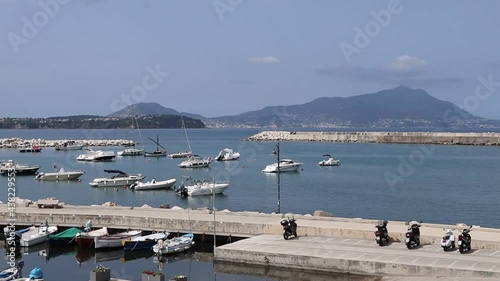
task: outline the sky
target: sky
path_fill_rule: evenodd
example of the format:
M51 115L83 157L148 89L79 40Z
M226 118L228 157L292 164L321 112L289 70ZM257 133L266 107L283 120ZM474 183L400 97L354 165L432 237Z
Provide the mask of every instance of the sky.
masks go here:
M403 0L338 1L334 0L207 0L0 0L0 117L43 117L88 114L107 115L135 102L155 102L182 112L195 113L210 117L238 114L272 105L302 104L319 97L344 97L375 92L403 84L413 88L423 89L436 98L452 102L477 116L500 119L500 38L498 34L500 1L426 0L419 1Z

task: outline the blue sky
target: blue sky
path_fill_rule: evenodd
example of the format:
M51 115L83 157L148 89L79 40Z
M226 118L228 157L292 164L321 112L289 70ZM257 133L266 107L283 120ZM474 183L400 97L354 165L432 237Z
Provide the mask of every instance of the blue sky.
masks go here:
M331 96L349 96L378 91L402 84L426 90L435 97L452 102L479 116L500 119L500 38L498 34L500 1L431 1L391 0L377 1L219 0L213 1L183 0L0 0L0 93L3 98L0 104L0 117L41 117L83 114L107 115L129 102L156 102L183 112L198 113L209 117L236 114L270 105L287 105L304 103L318 97ZM478 86L483 84L479 77L492 81L489 87L483 85L481 95L474 94Z

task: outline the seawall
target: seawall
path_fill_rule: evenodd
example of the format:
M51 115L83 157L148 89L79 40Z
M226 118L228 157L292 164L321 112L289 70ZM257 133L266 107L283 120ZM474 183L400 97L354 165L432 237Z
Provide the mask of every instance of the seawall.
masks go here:
M276 131L264 131L245 139L251 141L296 141L319 142L349 142L372 143L396 143L419 144L432 144L455 145L491 145L495 146L500 145L500 133L480 132L470 132L466 133L458 132L332 132Z

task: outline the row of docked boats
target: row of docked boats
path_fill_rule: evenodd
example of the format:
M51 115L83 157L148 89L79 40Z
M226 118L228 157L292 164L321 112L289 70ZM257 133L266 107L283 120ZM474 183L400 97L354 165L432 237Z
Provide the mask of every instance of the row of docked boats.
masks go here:
M47 242L48 247L66 247L72 245L76 245L80 248L85 249L99 249L122 248L126 251L145 250L152 250L155 254L162 255L182 252L190 249L194 242L194 237L193 233L189 233L182 236L169 238L170 234L168 231L158 232L154 232L150 234L144 235L142 230L129 230L111 234L106 227L95 229L92 230L92 222L88 221L84 229L73 227L69 228L57 234L57 227L48 225L34 226L23 229L11 233L9 228L5 228L4 231L7 238L6 240L8 245L15 243L22 247L28 247Z

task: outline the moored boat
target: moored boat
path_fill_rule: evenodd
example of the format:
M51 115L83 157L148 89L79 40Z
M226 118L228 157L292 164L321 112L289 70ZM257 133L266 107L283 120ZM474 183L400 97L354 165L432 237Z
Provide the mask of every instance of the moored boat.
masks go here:
M103 236L108 234L108 231L106 227L103 227L103 228L91 231L84 233L85 232L77 233L76 236L76 242L79 248L94 248L94 238L96 237Z
M86 149L87 153L86 154L82 154L77 157L76 160L81 161L90 161L94 162L107 161L112 161L116 156L114 152L115 151L105 151L99 150L95 151L90 149Z
M28 231L23 233L20 238L20 246L25 247L27 247L43 243L47 240L48 236L49 235L54 233L58 230L57 226L48 226L46 223L45 225L33 228Z
M117 152L117 155L120 156L141 156L145 154L145 151L142 149L132 148L128 148L122 151Z
M177 253L186 251L190 249L194 243L193 238L194 240L194 233L189 233L179 237L175 237L170 239L162 240L158 240L156 244L153 247L153 252L157 255L163 255Z
M57 172L52 172L46 173L42 172L37 174L38 175L34 178L37 180L48 181L63 181L74 180L78 180L78 178L84 174L84 172L79 170L69 171L65 171L63 167Z
M167 151L164 147L159 144L159 138L157 134L157 140L151 139L149 136L148 138L153 141L156 145L156 150L152 152L145 152L144 155L146 157L162 157L167 155ZM160 146L162 149L164 150L160 150Z
M40 167L39 165L32 165L16 163L15 164L13 160L10 160L0 163L0 174L5 175L7 175L15 172L16 176L19 175L32 175L36 174L36 173Z
M138 181L142 181L145 177L141 174L134 175L130 175L122 171L118 170L104 170L105 172L110 173L114 173L115 175L109 178L95 178L89 185L92 187L116 187L129 186Z
M20 273L24 265L24 261L22 261L18 263L13 267L9 267L1 271L0 272L0 281L7 281L14 280L19 277L20 277Z
M76 238L77 234L84 232L82 230L78 228L73 227L57 234L52 234L48 236L48 243L49 247L64 247L70 245L76 244Z
M145 182L138 181L134 183L130 186L130 189L139 190L147 190L162 189L166 189L170 188L176 183L176 179L172 179L161 181L157 181L153 178L151 181Z
M294 172L298 170L298 169L302 164L303 163L292 161L294 160L288 159L283 159L279 161L279 172ZM268 165L262 171L262 172L267 173L274 173L278 172L278 162Z
M215 159L217 161L228 161L239 160L240 154L239 152L235 152L231 149L227 148L225 148L219 152Z
M207 180L193 180L190 184L183 185L179 187L178 191L177 191L179 195L184 196L198 196L205 195L220 194L224 192L229 186L229 182L211 182Z
M192 155L187 158L187 160L181 162L178 166L182 168L200 168L209 167L209 166L211 162L211 158L206 158L204 160L201 156L197 155Z
M56 144L55 149L57 151L75 150L82 150L84 146L83 145L79 145L77 144L73 141L67 141L69 142L65 142L62 144Z
M160 240L166 240L168 237L169 233L167 232L160 232L158 233L153 233L148 235L136 237L129 240L123 240L122 243L125 251L130 251L148 249L152 249L153 246Z
M194 154L190 151L186 150L180 150L179 152L173 153L168 154L168 157L171 158L185 158L193 155Z
M137 237L140 237L142 233L142 230L131 230L129 231L123 232L110 235L101 236L97 237L94 238L94 245L95 249L112 248L123 247L122 241L125 240L130 240Z
M336 159L334 159L330 154L327 154L323 155L324 159L317 164L320 166L338 166L341 164L340 160Z
M34 146L30 147L19 148L19 152L26 153L33 153L42 152L42 148L40 146L32 145Z

